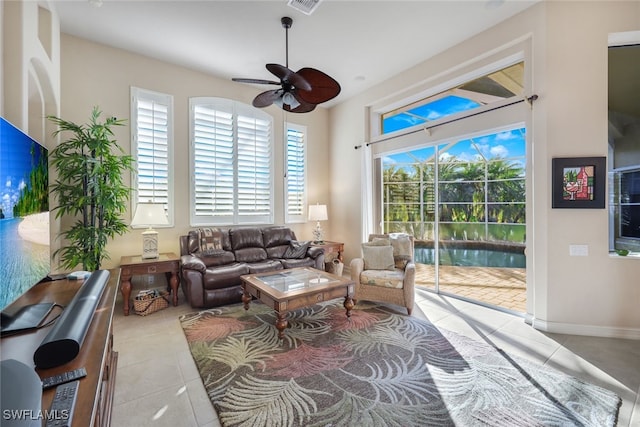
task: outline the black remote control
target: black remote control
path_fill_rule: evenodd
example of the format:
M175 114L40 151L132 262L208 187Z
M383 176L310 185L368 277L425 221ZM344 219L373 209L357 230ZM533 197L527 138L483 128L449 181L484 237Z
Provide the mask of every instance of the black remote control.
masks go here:
M77 380L72 382L59 385L56 389L56 392L47 416L45 427L67 427L71 426L79 385L79 381Z
M87 375L85 368L79 368L74 370L65 372L63 373L45 378L42 381L42 385L43 389L46 389L62 384L79 379Z

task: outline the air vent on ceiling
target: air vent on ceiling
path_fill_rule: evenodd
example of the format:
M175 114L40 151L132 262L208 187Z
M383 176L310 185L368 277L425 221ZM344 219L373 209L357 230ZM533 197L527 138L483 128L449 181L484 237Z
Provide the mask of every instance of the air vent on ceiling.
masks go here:
M322 0L289 0L288 5L301 12L307 15L311 15L315 10L319 4Z

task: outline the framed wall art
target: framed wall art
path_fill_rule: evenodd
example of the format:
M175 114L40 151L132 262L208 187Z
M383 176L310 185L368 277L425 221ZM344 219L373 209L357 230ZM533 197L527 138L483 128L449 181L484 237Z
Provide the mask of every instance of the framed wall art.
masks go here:
M552 158L552 208L582 208L603 209L605 205L606 157L577 157L573 158Z

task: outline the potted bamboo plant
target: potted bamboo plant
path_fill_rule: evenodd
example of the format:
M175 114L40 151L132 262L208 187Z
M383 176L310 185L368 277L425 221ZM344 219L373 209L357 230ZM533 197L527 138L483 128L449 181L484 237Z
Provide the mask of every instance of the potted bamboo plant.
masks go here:
M126 210L131 190L123 181L123 175L133 169L133 158L125 153L114 138L113 127L123 125L125 121L111 117L99 122L101 112L98 107L93 107L89 123L81 125L53 116L47 118L58 126L58 130L53 133L54 137L63 132L68 134L68 139L59 143L51 153L51 164L58 176L50 188L55 197L54 208L56 218L67 216L72 218L73 223L59 234L63 239L63 245L53 253L53 257L59 256L61 267L71 270L81 263L84 270L93 271L100 269L102 261L109 258L105 248L108 240L127 231L128 225L122 220L122 215Z

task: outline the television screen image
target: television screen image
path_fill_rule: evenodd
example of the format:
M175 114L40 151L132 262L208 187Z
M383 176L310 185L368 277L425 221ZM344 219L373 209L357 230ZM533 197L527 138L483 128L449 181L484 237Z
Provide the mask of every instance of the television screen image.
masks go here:
M48 176L47 149L36 141L4 119L0 119L0 242L0 310L4 310L7 306L49 274L51 265L50 254Z

